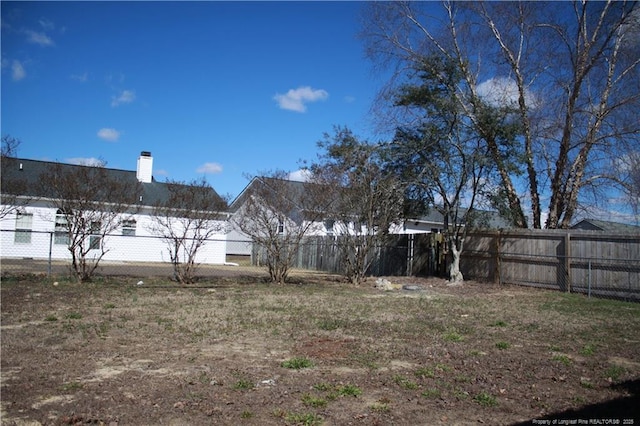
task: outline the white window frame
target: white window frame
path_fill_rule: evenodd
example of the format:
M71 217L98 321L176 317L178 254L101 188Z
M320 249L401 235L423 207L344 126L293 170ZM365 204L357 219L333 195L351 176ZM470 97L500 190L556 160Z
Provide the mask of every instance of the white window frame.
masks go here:
M89 249L92 250L96 250L100 249L101 241L102 237L100 232L102 226L100 221L93 221L90 226Z
M69 245L68 222L66 217L64 213L59 209L58 209L56 213L54 229L54 244L59 245Z
M136 235L136 231L137 223L135 219L124 219L126 220L122 220L121 224L122 228L122 235L125 236L134 236Z
M33 219L33 213L29 213L21 211L17 211L16 214L16 221L14 239L14 243L19 244L30 244L31 242Z

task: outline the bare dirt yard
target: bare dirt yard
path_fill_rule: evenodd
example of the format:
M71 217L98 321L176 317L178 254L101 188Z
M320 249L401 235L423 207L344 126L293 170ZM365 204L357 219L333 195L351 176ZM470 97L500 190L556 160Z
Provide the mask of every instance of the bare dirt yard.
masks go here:
M352 287L335 277L316 274L297 274L287 286L268 285L255 273L207 279L190 288L153 278L110 278L83 285L30 275L4 276L1 285L1 425L243 425L365 425L548 424L640 424L640 305L541 290L467 282L456 288L439 279L387 278L392 284L417 286L410 290L381 291L374 288L374 278L366 286Z

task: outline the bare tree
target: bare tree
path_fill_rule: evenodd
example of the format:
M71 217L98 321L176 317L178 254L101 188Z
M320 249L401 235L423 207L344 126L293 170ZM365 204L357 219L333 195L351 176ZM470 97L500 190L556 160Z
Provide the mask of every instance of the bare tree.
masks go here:
M323 188L310 183L295 182L288 180L288 173L281 171L275 171L253 178L246 190L239 198L239 207L231 219L232 226L252 239L254 245L264 250L266 263L271 283L284 284L287 280L290 270L303 238L319 230L325 213L326 199Z
M396 64L395 76L381 100L388 102L394 86L402 83L410 70L426 56L437 52L458 64L464 75L464 85L460 86L459 101L467 117L487 143L488 155L492 159L505 204L511 212L516 226L523 226L525 209L531 211L533 227L540 228L543 221L542 200L548 196L549 204L545 226L549 228L568 227L582 204L593 202L585 189L619 189L620 185L610 172L610 159L620 154L621 141L639 136L640 126L636 114L640 101L639 9L634 2L552 2L548 3L514 2L443 2L441 9L434 3L416 3L396 2L370 4L363 34L367 51L377 64ZM506 151L492 140L491 126L487 127L485 105L511 107L520 124L520 135Z
M628 153L616 159L612 163L612 170L618 180L624 189L621 195L621 200L630 207L630 214L634 217L633 222L638 223L640 220L640 151L637 149L640 144L636 144L634 147L630 147Z
M198 255L210 239L215 235L225 232L226 228L224 224L227 202L214 191L205 178L187 183L170 181L165 184L167 191L167 198L156 204L152 217L151 231L162 238L166 243L173 268L175 280L183 284L194 283L196 276Z
M518 102L525 133L530 181L530 192L532 196L534 223L539 225L539 207L535 203L540 197L535 181L532 147L537 142L545 152L554 154L549 160L551 196L546 227L568 227L580 205L580 195L604 186L615 187L619 184L606 169L607 157L620 152L620 144L627 138L637 136L640 129L637 120L629 117L629 112L637 111L640 94L638 82L640 58L638 40L639 11L633 2L577 2L562 6L563 16L542 14L535 5L520 4L510 12L511 19L505 19L504 9L492 4L482 4L479 13L500 49L501 54L513 75L518 89ZM535 86L532 82L536 79L547 84L545 104L551 113L541 119L534 114L536 99L527 95ZM544 48L541 55L532 54L533 40L537 49ZM549 70L533 61L542 61ZM519 22L514 31L513 22ZM594 163L600 163L600 167L593 167Z
M640 154L638 154L633 158L630 172L629 187L629 196L633 210L636 216L636 222L638 222L640 215Z
M41 192L48 195L46 200L50 206L56 209L55 224L55 238L60 242L65 242L71 255L71 270L76 279L80 282L90 281L105 254L109 251L108 235L121 226L121 221L130 218L138 209L136 202L140 192L137 180L119 179L111 175L103 162L93 166L73 166L56 163L40 176Z
M2 157L8 157L6 158L16 157L18 148L22 142L20 140L9 135L3 135L2 138L1 150L0 152Z
M30 199L27 195L27 185L25 181L19 174L19 164L15 157L16 157L19 145L22 144L20 140L9 135L3 135L0 156L0 166L2 170L1 177L1 181L0 220L13 213L19 210L28 204Z
M351 282L358 285L366 278L367 272L375 258L375 251L383 246L389 235L389 227L401 218L403 204L402 199L403 193L399 182L394 175L384 173L383 164L379 155L379 146L358 139L348 128L335 127L333 135L325 134L324 139L317 144L323 152L311 167L314 182L326 190L332 201L327 211L326 219L330 221L333 230L340 242L341 256L345 266L344 275Z

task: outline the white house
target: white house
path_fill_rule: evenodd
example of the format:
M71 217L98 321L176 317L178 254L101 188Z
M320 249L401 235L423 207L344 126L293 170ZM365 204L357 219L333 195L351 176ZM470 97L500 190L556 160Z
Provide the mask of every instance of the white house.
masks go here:
M444 230L444 216L435 209L430 209L427 213L413 218L406 218L397 223L391 224L389 232L394 235L440 233ZM357 225L353 223L339 223L328 217L308 228L307 236L335 236L362 232L362 230L356 232ZM238 230L231 227L227 236L229 244L228 249L229 254L247 255L251 253L251 239ZM254 186L260 184L269 184L277 179L267 177L254 177L238 196L232 202L229 209L232 217L241 213L242 207L246 201L246 197L251 193ZM495 211L476 211L476 226L495 229L502 228L511 228L510 224ZM308 190L310 185L317 185L306 182L279 180L273 186L284 193L294 201L302 197L303 193ZM290 218L290 220L300 220L300 217L296 218Z
M287 231L288 226L296 228L305 229L305 236L319 236L336 235L338 226L331 220L312 222L308 219L311 215L315 218L316 214L307 214L311 204L316 204L315 200L311 202L304 196L311 190L318 189L310 187L315 184L270 177L263 177L259 176L253 178L243 190L231 203L229 207L230 220L231 224L227 236L228 244L227 248L228 254L239 255L250 255L252 248L251 238L242 232L238 227L233 225L234 222L251 220L244 211L247 199L271 188L276 192L285 197L289 201L280 203L294 208L287 212L273 212L273 217L280 216L279 232L284 235Z
M412 234L441 233L444 229L444 215L432 207L426 214L410 218L405 218L402 222L391 227L390 233L394 234ZM477 228L494 229L509 229L513 227L506 219L500 216L498 212L485 210L474 210L475 216L474 226ZM463 216L467 209L461 209L460 214Z
M3 158L2 181L2 203L0 211L5 212L0 219L0 258L69 259L70 255L64 230L64 217L52 204L52 199L38 183L53 166L72 172L83 166L17 158ZM117 228L104 237L103 242L107 250L101 262L170 262L168 246L154 231L153 207L169 198L168 183L158 182L153 177L153 159L150 153L143 151L137 161L136 171L112 169L105 169L110 179L136 183L139 192L135 208L131 213L123 214ZM215 225L220 231L201 248L196 259L198 263L213 264L224 264L226 257L226 222L221 220ZM221 198L212 189L211 196Z

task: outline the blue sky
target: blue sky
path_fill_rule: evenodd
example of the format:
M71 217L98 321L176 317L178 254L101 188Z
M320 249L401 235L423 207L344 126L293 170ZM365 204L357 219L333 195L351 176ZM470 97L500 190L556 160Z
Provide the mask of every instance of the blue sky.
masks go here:
M372 128L367 115L382 80L375 77L357 35L362 3L354 2L2 2L2 133L21 139L18 156L25 158L69 162L103 159L110 168L134 170L140 151L152 151L155 178L187 181L204 176L219 193L237 196L247 183L246 175L274 169L297 170L301 159L314 160L317 153L316 142L335 125L345 125L364 137Z

